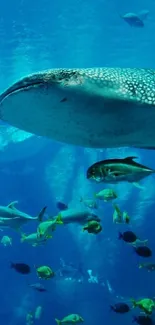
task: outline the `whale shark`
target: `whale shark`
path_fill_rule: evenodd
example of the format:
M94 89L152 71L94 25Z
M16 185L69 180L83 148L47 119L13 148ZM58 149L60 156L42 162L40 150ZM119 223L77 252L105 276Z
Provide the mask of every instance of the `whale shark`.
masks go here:
M5 122L18 128L37 135L47 137L60 142L78 146L94 148L104 148L131 147L155 149L155 70L139 68L110 68L105 67L101 68L69 69L52 69L45 71L41 71L25 77L15 83L0 95L0 119Z

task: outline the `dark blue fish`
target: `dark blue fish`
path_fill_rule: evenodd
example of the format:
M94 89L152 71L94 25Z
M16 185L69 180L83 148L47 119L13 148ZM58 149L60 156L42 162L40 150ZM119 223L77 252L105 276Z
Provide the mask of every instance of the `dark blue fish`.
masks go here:
M134 247L135 252L140 256L143 257L147 257L145 258L150 257L152 256L152 252L150 248L146 246L140 246L135 248Z
M11 263L11 268L15 269L18 273L24 274L28 274L32 271L31 270L30 266L24 263Z
M135 322L139 324L140 325L152 325L153 323L153 321L151 317L147 315L141 315L137 316L133 316L133 318L132 322Z
M69 209L68 208L68 207L65 203L58 201L56 205L59 210L62 211Z
M122 233L120 231L119 233L119 237L118 238L123 240L128 243L132 243L136 241L137 240L137 236L131 231L126 231Z
M110 306L111 310L112 310L117 313L123 313L121 314L126 313L130 311L130 307L125 303L117 303L115 304Z

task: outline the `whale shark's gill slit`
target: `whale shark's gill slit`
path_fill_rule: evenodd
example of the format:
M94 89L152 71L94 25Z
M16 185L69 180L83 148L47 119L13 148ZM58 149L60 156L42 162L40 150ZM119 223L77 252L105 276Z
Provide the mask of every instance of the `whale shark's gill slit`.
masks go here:
M44 84L43 81L38 81L34 80L33 82L33 80L29 81L25 80L25 81L23 80L22 82L18 82L11 87L3 93L0 97L0 102L2 102L5 98L14 93L20 91L24 90L28 90L29 88Z

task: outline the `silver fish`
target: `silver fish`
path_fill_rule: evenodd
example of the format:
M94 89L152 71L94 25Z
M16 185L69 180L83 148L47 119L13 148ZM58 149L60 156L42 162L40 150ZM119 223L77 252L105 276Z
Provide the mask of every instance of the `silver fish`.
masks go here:
M132 183L138 182L144 178L150 175L155 173L155 170L152 169L148 167L138 163L133 160L137 158L132 156L131 157L127 157L123 159L109 159L101 161L98 162L89 167L87 171L87 179L92 180L98 183L102 182L109 183L113 184L126 181Z
M97 148L118 147L136 147L155 148L155 71L150 69L122 68L90 68L86 69L54 69L41 72L28 76L19 81L5 91L0 97L0 118L4 121L14 126L24 130L41 136L45 136L65 143L87 147Z
M37 291L41 292L45 292L48 290L40 283L35 283L33 284L29 284L29 288L30 287Z
M100 218L89 210L90 209L68 209L60 212L58 216L59 216L64 224L68 224L73 223L82 224L82 225L89 221L96 220L96 221L100 221Z
M135 27L144 27L144 23L143 21L137 14L133 13L126 13L126 14L121 16L122 20L123 18L125 22L126 21L130 26Z

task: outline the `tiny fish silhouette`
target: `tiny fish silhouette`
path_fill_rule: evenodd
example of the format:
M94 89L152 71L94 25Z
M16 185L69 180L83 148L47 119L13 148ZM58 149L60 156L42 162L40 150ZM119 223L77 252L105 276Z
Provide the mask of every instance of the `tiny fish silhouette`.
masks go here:
M121 314L129 312L130 310L129 306L125 303L117 303L115 304L110 306L111 310L112 310L117 313L123 313Z
M60 201L58 201L56 205L59 210L62 211L69 209L68 208L68 206L64 203Z
M43 285L39 283L34 283L36 284L29 284L30 287L37 291L42 292L46 292L47 290Z

